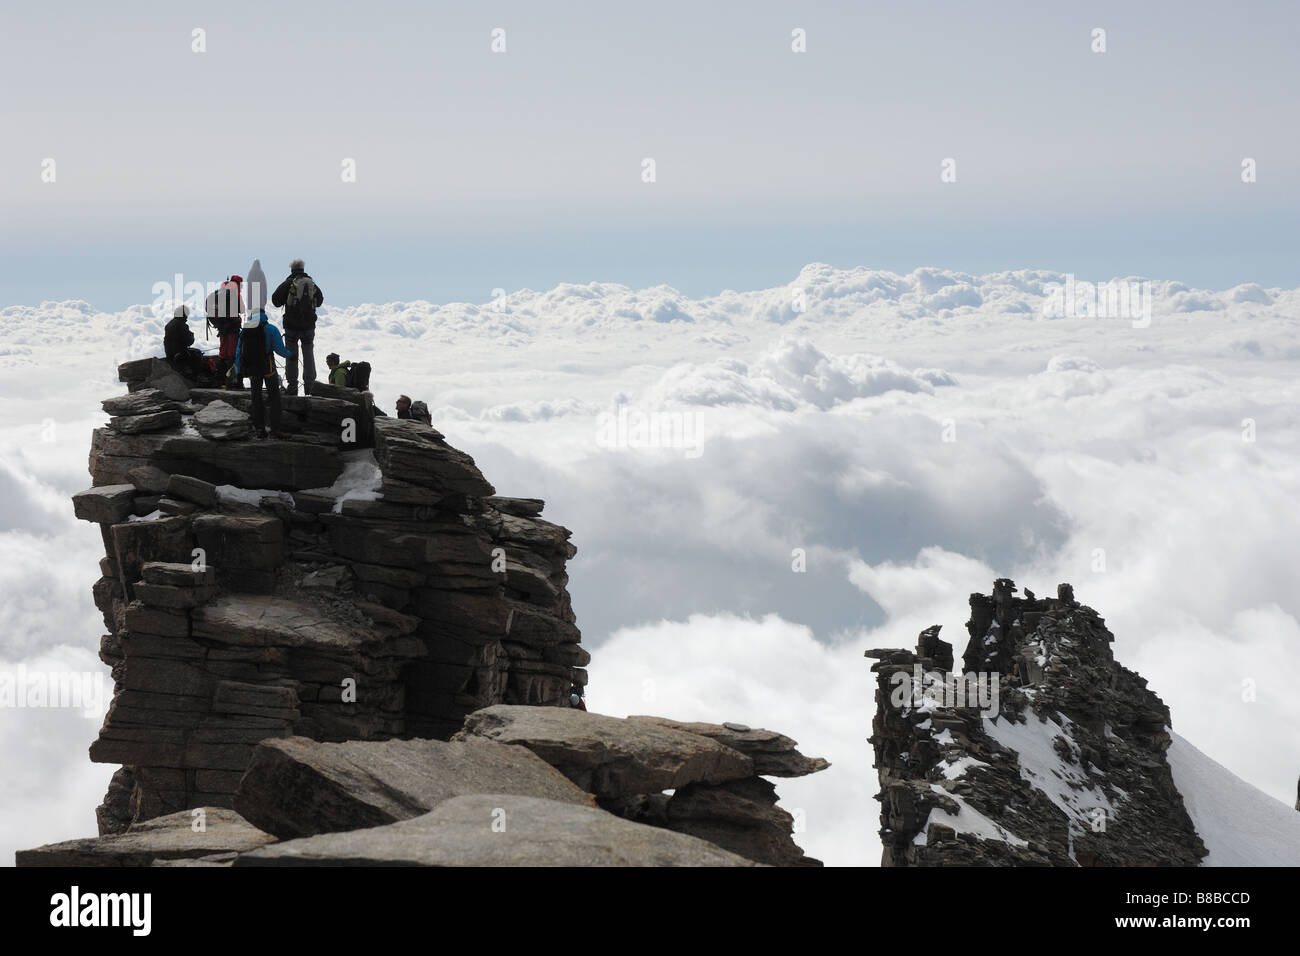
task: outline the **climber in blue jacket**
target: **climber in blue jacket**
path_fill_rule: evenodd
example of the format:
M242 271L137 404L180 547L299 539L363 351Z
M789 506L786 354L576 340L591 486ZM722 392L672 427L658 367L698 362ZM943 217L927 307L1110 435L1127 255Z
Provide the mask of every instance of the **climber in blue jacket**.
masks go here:
M272 433L275 438L288 438L281 430L280 382L274 359L276 353L287 360L291 354L284 344L280 331L270 323L266 312L260 308L250 312L242 324L231 374L237 379L245 375L249 378L252 402L252 437L261 441L267 437L262 389L264 383L268 392Z

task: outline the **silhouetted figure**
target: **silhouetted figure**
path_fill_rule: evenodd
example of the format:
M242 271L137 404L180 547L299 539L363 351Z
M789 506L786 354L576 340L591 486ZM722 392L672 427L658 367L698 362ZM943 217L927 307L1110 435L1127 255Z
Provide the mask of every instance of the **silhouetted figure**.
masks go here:
M204 377L205 367L204 360L201 352L191 347L195 341L194 336L188 325L188 308L183 305L175 308L173 318L165 325L164 338L164 352L167 360L174 370L189 379L196 382Z
M314 336L317 320L316 309L323 304L323 294L310 275L305 272L305 265L302 259L294 259L291 263L289 276L279 285L272 296L272 305L284 308L283 320L290 356L286 364L287 394L294 395L298 394L299 364L300 353L302 358L302 377L306 392L317 379L314 358Z
M274 360L275 353L288 359L290 352L284 345L280 331L270 324L266 311L250 312L244 323L238 345L233 374L248 376L251 390L253 437L259 440L266 439L266 419L262 391L264 384L268 392L272 432L276 438L288 437L280 430L281 416L279 381Z

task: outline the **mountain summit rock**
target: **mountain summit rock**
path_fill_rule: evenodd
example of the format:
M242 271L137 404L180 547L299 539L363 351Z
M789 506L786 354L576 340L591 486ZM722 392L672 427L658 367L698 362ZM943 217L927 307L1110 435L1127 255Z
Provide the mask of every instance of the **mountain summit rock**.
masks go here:
M427 424L376 416L370 393L317 384L310 395L282 398L284 438L250 441L246 392L177 387L160 360L144 359L118 369L130 392L104 402L109 424L95 430L89 459L93 486L72 498L77 517L99 525L105 549L93 595L106 623L99 657L112 668L114 695L90 759L120 765L97 812L101 837L22 851L19 865L362 865L392 863L427 865L817 865L792 841L793 817L776 805L775 787L760 775L798 776L823 770L827 762L799 754L788 737L761 729L590 714L570 702L588 684L588 662L567 589L566 561L576 553L568 530L541 518L542 500L499 496L471 459ZM219 825L219 838L199 839L198 819Z

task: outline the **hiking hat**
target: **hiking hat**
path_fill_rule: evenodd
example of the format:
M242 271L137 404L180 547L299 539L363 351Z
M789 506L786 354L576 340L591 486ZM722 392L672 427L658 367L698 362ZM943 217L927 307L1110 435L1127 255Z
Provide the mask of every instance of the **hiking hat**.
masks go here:
M184 304L175 308L173 315L174 318L188 318L188 309Z
M244 319L241 326L244 329L253 329L258 328L266 317L265 311L251 311Z

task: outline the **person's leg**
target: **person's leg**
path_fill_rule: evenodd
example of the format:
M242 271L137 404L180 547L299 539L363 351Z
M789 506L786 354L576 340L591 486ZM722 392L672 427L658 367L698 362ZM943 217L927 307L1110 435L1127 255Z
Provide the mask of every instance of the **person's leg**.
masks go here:
M262 391L263 379L258 375L252 375L249 380L249 386L251 393L252 405L251 412L253 428L260 433L265 430L265 414Z
M287 383L287 393L291 395L297 395L298 371L298 365L300 346L300 331L285 329L285 336L286 344L291 354L289 358L285 360L285 376Z
M314 328L301 332L301 345L303 360L303 382L309 386L316 381L316 369L314 359Z
M272 432L278 435L281 430L281 413L280 382L278 376L273 375L265 380L267 390L270 413L270 423Z

